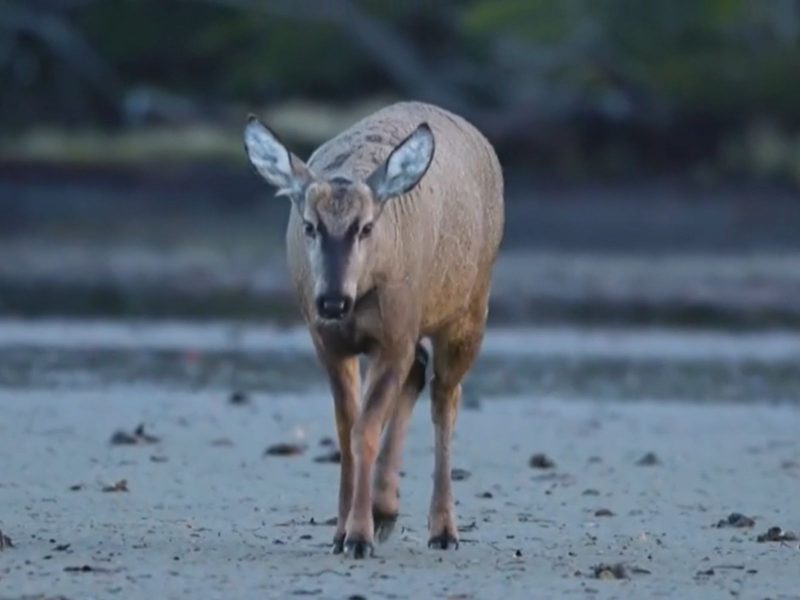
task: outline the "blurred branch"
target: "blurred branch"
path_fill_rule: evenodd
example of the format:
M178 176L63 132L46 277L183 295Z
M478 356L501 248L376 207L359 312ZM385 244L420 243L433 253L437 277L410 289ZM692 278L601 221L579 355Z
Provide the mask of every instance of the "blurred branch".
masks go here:
M52 12L32 9L16 4L6 4L0 14L0 28L9 31L12 38L26 33L43 43L58 60L66 64L116 110L119 110L119 103L121 96L121 84L113 71L81 36L76 33L63 19Z
M406 33L389 20L370 15L357 0L180 0L186 4L207 5L306 24L312 23L334 27L378 66L405 96L435 103L465 116L497 142L516 142L542 138L567 123L589 122L630 123L649 113L657 113L641 76L619 67L615 47L598 19L587 13L574 23L567 37L538 44L523 37L498 32L484 40L491 51L477 63L463 55L441 62L425 54ZM99 0L28 0L8 3L0 15L0 27L12 30L12 40L27 32L43 42L60 61L65 63L115 108L117 114L129 109L142 114L156 112L175 115L175 102L165 102L163 94L135 94L122 103L124 91L113 71L70 25L66 15L71 7L82 7ZM455 17L442 24L457 38L459 21ZM578 75L567 78L560 75L567 71Z
M26 5L45 10L63 12L86 7L91 4L96 2L96 0L27 0Z
M627 108L625 86L593 106L580 89L573 86L556 85L549 81L550 74L571 66L593 62L593 35L586 35L585 28L572 38L555 47L533 48L517 40L513 48L492 56L492 64L476 67L463 61L443 65L427 60L403 34L382 21L367 14L352 0L181 0L185 2L209 4L305 22L329 24L339 28L371 57L407 96L441 105L458 113L474 122L488 135L497 140L511 140L532 135L580 116L600 115L614 104L620 114ZM484 97L483 101L478 101L465 91L470 87L479 90ZM595 32L593 22L586 25Z
M424 59L406 39L392 28L363 12L350 0L181 0L187 2L210 4L259 12L288 19L332 24L338 27L363 48L370 57L377 62L398 87L410 95L439 104L463 113L470 113L470 105L459 91L450 86L435 72L428 68Z

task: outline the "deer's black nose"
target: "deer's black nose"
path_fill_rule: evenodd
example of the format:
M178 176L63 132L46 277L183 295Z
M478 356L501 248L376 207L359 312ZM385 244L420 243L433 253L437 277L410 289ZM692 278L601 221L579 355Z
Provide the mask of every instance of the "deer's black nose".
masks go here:
M334 295L325 295L317 298L316 303L317 312L322 318L332 320L341 320L349 313L352 307L352 299L346 296Z

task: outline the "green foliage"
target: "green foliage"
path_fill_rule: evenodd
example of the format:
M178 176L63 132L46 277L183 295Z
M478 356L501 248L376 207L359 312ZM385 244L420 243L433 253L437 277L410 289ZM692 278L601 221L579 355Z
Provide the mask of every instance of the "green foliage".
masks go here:
M566 85L574 89L602 91L622 83L675 110L719 112L719 116L744 115L770 110L795 121L800 120L800 86L791 85L800 64L800 10L797 0L784 2L731 0L453 0L431 3L420 0L398 3L385 0L362 0L358 5L365 14L401 34L423 53L467 62L472 73L495 68L492 47L514 41L521 61L552 53L559 58L555 67L535 74L539 85ZM101 0L82 3L68 14L70 23L127 86L144 84L207 99L255 101L259 99L305 97L344 99L387 90L392 84L375 60L336 24L317 19L279 17L269 11L248 10L205 1ZM25 0L7 0L2 6L32 6ZM38 73L44 76L54 71L43 64Z
M226 99L248 99L260 96L303 95L340 95L344 84L367 72L368 64L353 46L331 25L282 19L263 14L198 3L151 0L111 0L89 4L76 21L91 43L130 84L160 85L174 91L193 92L202 96Z
M715 113L718 118L741 117L768 110L796 122L800 116L800 87L789 83L800 71L800 6L796 3L750 2L743 0L567 0L559 2L544 0L477 0L465 9L462 23L466 34L490 39L501 39L505 36L516 37L538 48L560 51L568 55L562 67L549 75L554 83L566 78L577 81L597 83L597 62L611 67L617 76L659 102L680 110Z
M543 43L554 43L562 41L568 37L576 25L582 2L574 0L567 0L560 2L553 2L549 0L509 0L501 1L483 0L470 3L464 13L462 23L468 33L491 37L499 32L519 36L531 41Z
M750 139L744 132L764 119L791 138L800 126L800 0L452 0L392 2L388 0L349 0L371 30L371 42L365 44L363 32L324 16L327 9L343 6L344 0L261 1L187 0L0 0L0 111L1 124L39 124L44 113L53 120L109 123L107 106L135 87L143 86L179 96L197 105L219 107L238 102L252 107L287 100L316 100L333 103L384 95L416 97L422 88L445 90L440 96L480 114L499 115L541 111L555 125L549 135L562 141L561 164L582 164L597 131L584 129L586 115L604 115L605 159L625 163L640 153L633 145L680 129L689 133L679 146L694 147L693 124L701 122L709 133L698 152L725 153L731 138ZM101 84L69 63L69 48L53 45L45 30L17 29L13 17L19 11L58 18L95 54L103 69L117 78L104 94ZM290 16L271 9L279 5L298 12ZM383 35L387 52L375 52ZM504 131L513 138L520 130L512 126ZM742 142L736 147L764 146ZM762 156L757 152L743 152L739 155ZM581 146L581 135L592 140Z

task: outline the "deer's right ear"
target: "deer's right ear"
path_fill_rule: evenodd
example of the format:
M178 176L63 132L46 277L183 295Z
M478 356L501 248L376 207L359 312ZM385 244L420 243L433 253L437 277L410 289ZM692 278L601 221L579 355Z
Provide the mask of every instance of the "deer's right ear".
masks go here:
M367 179L367 184L372 189L375 199L381 202L408 192L416 186L425 174L433 159L435 144L434 135L429 125L423 122L406 138L399 143L391 152L386 161L375 170Z
M279 189L277 195L289 195L295 203L303 199L306 187L314 180L310 171L303 161L290 153L271 130L254 116L250 115L245 129L244 136L245 147L250 161L259 173L272 185Z

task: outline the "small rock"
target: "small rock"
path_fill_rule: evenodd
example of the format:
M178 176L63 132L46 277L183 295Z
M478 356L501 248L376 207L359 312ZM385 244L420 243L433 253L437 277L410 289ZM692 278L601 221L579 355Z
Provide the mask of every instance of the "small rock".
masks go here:
M635 566L627 567L624 563L606 564L602 563L592 567L592 576L597 579L612 580L629 579L631 574L636 575L650 575L652 571Z
M468 470L460 468L453 468L451 471L451 481L462 481L467 479L472 475Z
M459 525L458 527L458 531L461 532L470 532L475 530L478 528L477 523L476 521L472 521L471 523L464 525Z
M606 508L603 508L599 509L594 512L594 516L599 517L611 517L615 516L615 513L610 510Z
M309 520L307 524L317 526L317 525L324 526L335 526L338 522L338 518L334 516L323 521L317 521L313 516Z
M111 445L135 445L139 442L134 435L130 433L120 430L118 430L112 434L110 441Z
M556 464L550 457L543 453L536 453L531 456L529 460L529 465L531 468L542 469L548 469L555 468Z
M710 569L698 571L696 574L696 577L710 577L715 575L715 572L713 568L708 568Z
M62 552L66 551L70 548L71 544L67 543L66 544L62 544L56 545L53 549L53 551Z
M317 463L341 464L341 453L338 449L334 449L327 453L317 456L313 460Z
M81 483L77 484L75 484L70 486L69 489L71 491L79 491L83 489L84 485Z
M107 572L107 569L96 567L86 564L79 566L70 566L64 567L64 571L67 572L89 573L92 572Z
M144 423L138 425L134 431L134 435L135 435L137 439L141 440L145 443L150 443L148 444L157 443L161 440L157 437L146 433L144 427Z
M110 442L113 445L131 445L154 444L160 442L160 438L146 433L144 428L144 424L139 424L132 433L121 430L116 431L111 437Z
M717 522L715 527L720 528L732 527L739 528L745 528L755 526L755 520L740 513L731 513L728 517Z
M792 532L783 530L779 527L770 527L766 533L758 535L756 539L757 542L779 542L798 541L798 536Z
M522 557L522 553L520 549L516 549L514 554L516 558L520 558Z
M103 486L102 491L107 493L124 492L129 492L128 484L126 479L122 479L111 485Z
M284 442L283 443L279 443L269 446L264 452L264 456L270 455L271 456L296 456L304 453L306 446L301 444Z
M621 563L617 563L615 564L600 564L592 567L592 570L594 578L604 580L613 580L628 579L629 575L625 565Z
M236 405L244 405L250 403L250 398L243 390L237 390L230 393L228 400L229 404Z
M324 447L328 447L335 446L335 441L330 437L325 437L321 438L319 442L319 446Z
M112 569L104 567L93 566L91 565L86 564L79 566L68 566L63 569L65 572L82 573L111 573L118 572L120 569Z
M637 465L642 466L656 466L662 464L658 456L653 452L648 452L640 458L636 463Z
M477 495L480 498L487 499L491 499L495 496L489 491L485 491Z
M600 494L599 490L589 488L591 489L585 489L582 493L582 495L587 496L599 496Z
M161 455L151 455L150 457L150 461L154 463L163 463L168 462L168 457Z
M210 442L212 446L217 447L230 447L234 446L233 441L228 438L216 438Z

